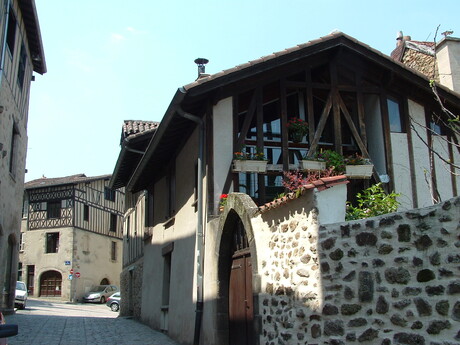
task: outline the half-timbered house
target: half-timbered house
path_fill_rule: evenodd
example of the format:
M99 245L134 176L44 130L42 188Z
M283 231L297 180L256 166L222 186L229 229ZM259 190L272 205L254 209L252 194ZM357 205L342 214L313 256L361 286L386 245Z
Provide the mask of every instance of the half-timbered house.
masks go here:
M26 283L31 296L57 297L67 301L81 301L83 294L89 291L92 286L110 284L119 286L119 277L121 270L121 261L124 194L122 190L114 190L107 187L111 175L88 177L82 174L59 178L42 178L25 183L23 218L19 251L19 274Z
M428 77L339 31L326 36L211 75L201 74L196 81L178 89L140 160L117 187L126 186L127 193L136 194L145 190L153 191L153 199L140 212L148 212L153 218L151 235L144 240L141 289L137 291L141 302L140 319L153 327L164 331L183 344L258 344L263 330L258 299L261 289L262 267L271 255L270 248L261 245L257 224L249 221L252 216L268 208L262 206L271 201L282 191L283 171L298 169L302 157L310 157L322 150L331 149L343 155L358 154L370 159L374 166L371 179L352 179L347 185L349 201L354 194L370 184L382 182L387 190L400 193L401 210L431 205L437 200L444 200L458 195L460 180L453 174L454 168L441 162L430 148L445 152L450 162L460 162L460 151L451 142L458 139L441 120L432 125L440 128L439 132L427 130L435 118L443 119L443 113L433 96ZM264 153L267 165L264 171L246 170L236 167L233 153L242 151L248 154ZM337 222L343 220L345 203L334 204L322 203L319 222ZM299 118L309 123L308 133L299 141L291 140L286 123L292 118ZM445 106L456 113L460 111L460 96L448 88L438 85L438 92ZM234 195L219 216L221 194L244 193L249 199ZM341 176L320 183L344 184ZM131 163L118 159L117 170ZM141 233L140 229L129 228L129 234ZM236 276L232 273L243 266L244 270ZM247 296L237 302L231 296ZM244 200L252 200L259 208L250 205ZM110 184L118 181L116 172ZM267 229L278 224L263 224ZM313 205L322 198L313 197ZM124 241L132 241L133 237L128 235ZM128 270L140 268L133 264Z
M46 65L38 18L34 0L6 0L0 2L0 172L0 288L2 292L0 303L0 311L8 313L13 311L17 276L18 254L17 248L19 241L21 222L21 210L27 148L27 129L30 91L34 72L41 74L46 73Z

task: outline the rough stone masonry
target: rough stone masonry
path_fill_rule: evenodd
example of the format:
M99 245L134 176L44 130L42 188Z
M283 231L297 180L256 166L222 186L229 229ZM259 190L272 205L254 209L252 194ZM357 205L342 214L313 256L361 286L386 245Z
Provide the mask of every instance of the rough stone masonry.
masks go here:
M262 322L260 344L271 345L286 344L327 344L331 345L348 344L460 345L460 197L431 207L339 224L320 225L317 221L317 208L303 213L291 214L274 222L270 230L269 243L270 253L261 263L262 293L259 297Z

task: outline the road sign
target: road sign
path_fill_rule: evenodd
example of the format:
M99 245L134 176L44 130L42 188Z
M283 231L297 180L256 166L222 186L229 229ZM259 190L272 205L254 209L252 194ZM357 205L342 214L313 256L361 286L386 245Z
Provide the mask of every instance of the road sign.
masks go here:
M69 265L72 263L69 261L65 261L65 265Z
M70 269L70 274L73 274L74 272L74 270L72 269Z
M71 274L69 274L68 277L69 280L72 280L73 279L73 275Z
M80 272L76 272L75 274L76 278L79 278L80 276Z

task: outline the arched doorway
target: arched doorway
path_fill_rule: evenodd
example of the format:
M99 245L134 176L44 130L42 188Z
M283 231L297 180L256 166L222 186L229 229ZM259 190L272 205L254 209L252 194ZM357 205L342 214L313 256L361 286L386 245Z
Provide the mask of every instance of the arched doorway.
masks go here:
M51 270L43 273L40 279L40 297L60 297L62 292L62 274L57 271Z
M252 270L251 255L248 240L244 226L239 216L234 225L232 236L232 252L228 293L228 309L229 331L229 345L252 345L254 336L253 334L254 308L253 303Z
M110 285L110 281L106 278L103 278L100 283L100 285Z

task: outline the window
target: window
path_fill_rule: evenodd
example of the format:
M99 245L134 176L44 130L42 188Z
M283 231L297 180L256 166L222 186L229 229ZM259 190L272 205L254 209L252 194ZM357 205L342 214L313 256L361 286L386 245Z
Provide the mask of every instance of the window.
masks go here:
M26 65L26 61L27 57L26 50L24 44L22 44L21 47L19 62L18 69L18 76L17 74L18 80L18 84L21 89L23 88L25 73Z
M117 259L117 243L113 241L111 243L111 259L112 261L116 261Z
M403 126L400 107L400 103L396 99L392 98L388 98L387 101L388 108L388 112L390 127L390 131L392 132L401 133L405 132L404 126Z
M17 155L18 147L17 147L19 142L18 138L20 135L19 130L15 122L13 124L11 142L10 150L9 165L9 171L14 177L15 175L17 163Z
M19 262L18 265L18 270L17 279L18 281L22 281L23 277L23 266L22 262ZM21 284L24 284L24 290L26 290L25 288L25 284L23 283Z
M47 233L46 236L46 253L56 253L58 252L59 242L59 232L54 232L56 233Z
M24 237L24 233L20 233L19 249L20 252L24 251L25 247Z
M85 221L89 221L89 207L88 205L84 205L83 214L83 220Z
M115 192L116 191L107 187L104 188L104 193L105 199L110 201L114 202L116 197Z
M61 216L61 202L60 200L58 201L48 201L47 204L47 218L50 219L60 218Z
M112 232L116 232L117 224L117 215L112 213L111 215L110 213L110 218L109 231Z
M14 14L12 8L10 8L9 13L8 21L7 36L6 40L7 46L11 54L13 55L14 51L16 34L16 19Z
M129 242L131 234L130 233L130 216L128 216L126 222L126 240Z

